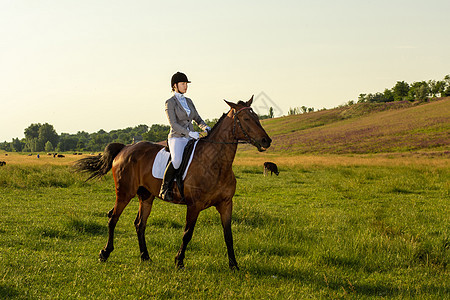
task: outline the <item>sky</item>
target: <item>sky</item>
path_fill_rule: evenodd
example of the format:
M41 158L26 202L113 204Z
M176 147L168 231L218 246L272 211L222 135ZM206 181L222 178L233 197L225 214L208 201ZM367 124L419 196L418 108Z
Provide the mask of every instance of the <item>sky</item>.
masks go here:
M260 114L268 114L269 107L273 107L276 116L287 115L288 110L295 107L332 108L358 98L359 93L375 93L394 86L397 81L442 80L450 71L450 27L448 21L450 1L446 0L381 0L373 1L343 0L215 1L192 0L188 1L116 0L0 0L0 142L24 138L24 129L33 123L50 123L58 134L120 129L139 125L168 124L164 109L164 102L171 97L170 78L177 71L184 72L192 82L185 96L193 100L202 119L218 118L229 109L223 98L229 101L248 100L254 94L254 109Z

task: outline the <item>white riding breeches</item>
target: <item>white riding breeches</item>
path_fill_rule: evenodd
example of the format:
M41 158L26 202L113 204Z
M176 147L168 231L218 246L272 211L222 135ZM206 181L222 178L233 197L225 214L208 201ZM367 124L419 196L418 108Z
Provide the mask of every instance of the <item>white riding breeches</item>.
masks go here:
M181 137L171 137L173 138L168 138L168 142L171 156L171 160L174 168L177 169L180 167L182 160L185 147L190 139L189 138Z

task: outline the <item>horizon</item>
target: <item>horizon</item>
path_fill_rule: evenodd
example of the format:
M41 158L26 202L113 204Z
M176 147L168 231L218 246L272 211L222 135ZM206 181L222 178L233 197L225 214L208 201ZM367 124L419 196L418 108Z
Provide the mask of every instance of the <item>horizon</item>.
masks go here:
M289 0L279 3L260 1L213 3L206 1L159 3L151 1L137 1L125 4L99 0L83 3L60 1L0 0L0 83L0 96L3 113L0 122L0 141L11 142L13 138L24 139L24 130L33 123L50 123L59 134L64 133L110 131L139 125L168 124L164 110L164 103L170 96L170 77L177 71L185 72L191 82L186 96L192 99L202 118L211 120L219 117L228 109L223 99L235 102L255 96L255 112L264 115L269 106L274 107L275 116L287 115L289 107L333 108L352 100L356 101L360 93L375 93L394 86L397 81L413 82L443 79L450 71L450 40L443 38L450 34L446 16L450 8L450 2L439 0L424 3L420 1L379 1L375 3L361 3L355 0L336 2L324 0L316 3Z

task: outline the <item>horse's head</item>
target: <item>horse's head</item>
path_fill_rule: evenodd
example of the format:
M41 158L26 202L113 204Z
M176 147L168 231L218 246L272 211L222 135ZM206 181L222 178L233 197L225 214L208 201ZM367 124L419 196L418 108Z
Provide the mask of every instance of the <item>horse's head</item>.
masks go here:
M261 125L259 119L258 115L252 110L251 105L253 101L253 95L250 100L246 102L240 101L236 104L231 102L225 101L231 108L229 115L233 118L234 124L233 132L237 140L243 140L253 145L261 152L266 150L270 145L272 140L271 139Z

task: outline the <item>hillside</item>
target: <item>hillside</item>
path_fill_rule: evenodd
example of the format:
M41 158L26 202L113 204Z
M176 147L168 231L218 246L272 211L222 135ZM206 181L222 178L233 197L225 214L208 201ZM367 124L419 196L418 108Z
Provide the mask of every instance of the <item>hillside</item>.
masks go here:
M304 114L265 120L261 123L273 140L272 146L268 149L266 153L307 154L349 154L382 153L416 151L439 152L447 155L450 150L450 96L424 104L401 102L385 103L381 104L365 103ZM239 151L244 152L249 151L251 146L241 146Z

